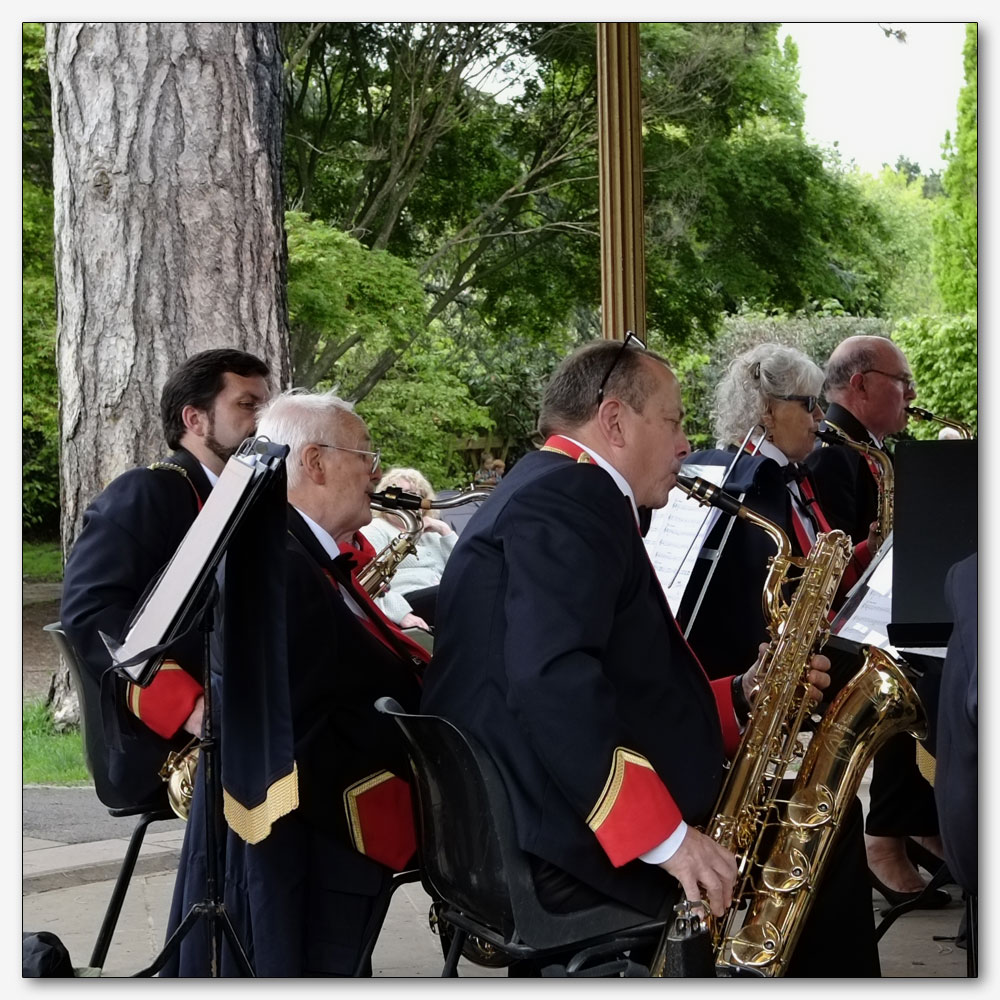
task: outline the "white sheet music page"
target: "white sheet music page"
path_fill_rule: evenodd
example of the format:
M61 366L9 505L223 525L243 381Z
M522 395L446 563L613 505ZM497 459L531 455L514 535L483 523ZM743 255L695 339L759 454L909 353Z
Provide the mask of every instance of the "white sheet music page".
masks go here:
M133 624L115 656L116 662L123 662L143 651L163 642L177 614L182 600L194 586L209 554L240 500L244 496L258 469L255 456L233 456L228 461L217 482ZM141 676L145 664L141 663L124 669L136 680Z
M671 492L666 507L653 511L650 527L644 540L649 557L672 612L676 615L697 558L705 539L720 514L719 509L700 504L676 486ZM720 486L726 469L723 465L684 465L683 475L699 477Z

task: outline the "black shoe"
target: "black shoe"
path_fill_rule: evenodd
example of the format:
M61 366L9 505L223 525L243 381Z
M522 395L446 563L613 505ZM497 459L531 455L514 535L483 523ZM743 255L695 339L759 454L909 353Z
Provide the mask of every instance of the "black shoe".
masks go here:
M911 892L903 892L891 889L887 886L869 869L869 876L872 884L891 906L918 903L911 908L918 909L937 909L948 905L951 901L951 897L945 890L935 889L928 891L928 886L923 890Z

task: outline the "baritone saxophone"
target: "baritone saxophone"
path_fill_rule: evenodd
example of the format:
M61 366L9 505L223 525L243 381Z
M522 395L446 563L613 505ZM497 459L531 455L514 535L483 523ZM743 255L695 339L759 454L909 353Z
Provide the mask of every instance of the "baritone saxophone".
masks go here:
M879 648L864 646L864 664L829 706L806 747L801 732L814 711L806 678L810 657L821 649L828 636L828 614L852 552L851 542L841 530L819 534L807 557L793 557L784 531L705 480L679 477L678 485L693 498L751 522L767 532L778 548L769 565L763 600L770 641L757 670L751 713L705 833L736 856L738 872L732 905L723 913L708 916L716 975L749 974L772 977L784 975L829 860L833 841L874 753L892 736L905 730L920 739L926 735L926 712L899 663ZM663 934L650 973L662 976L667 963L667 933ZM781 587L792 570L800 570L792 600L784 602ZM797 761L798 770L787 798L781 793L781 781Z

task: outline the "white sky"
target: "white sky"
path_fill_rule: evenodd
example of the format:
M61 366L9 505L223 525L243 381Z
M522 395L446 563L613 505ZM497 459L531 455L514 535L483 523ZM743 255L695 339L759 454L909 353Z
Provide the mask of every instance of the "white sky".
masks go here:
M790 35L799 47L800 88L805 95L805 128L812 141L827 147L837 141L845 162L854 159L862 170L878 174L883 162L894 165L900 154L919 164L924 174L944 170L940 147L948 130L954 136L957 119L957 99L964 82L962 54L965 35L965 22L881 22L889 27L906 31L906 44L887 38L875 22L783 23L778 39Z

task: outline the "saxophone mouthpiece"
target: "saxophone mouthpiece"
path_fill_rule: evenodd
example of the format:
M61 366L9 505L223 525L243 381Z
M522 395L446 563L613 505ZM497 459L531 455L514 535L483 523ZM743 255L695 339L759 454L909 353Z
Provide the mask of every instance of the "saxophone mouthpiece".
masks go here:
M678 474L677 483L683 491L703 505L714 506L730 514L737 516L742 516L743 506L733 497L714 484L702 478L685 476Z
M907 406L904 411L920 420L934 420L936 419L933 414L929 411L923 408L915 406Z
M820 428L816 433L816 437L823 442L827 444L839 444L843 439L835 432L828 428Z
M389 486L381 493L372 494L371 501L388 509L429 510L432 506L431 501L418 495L404 491L397 487Z

